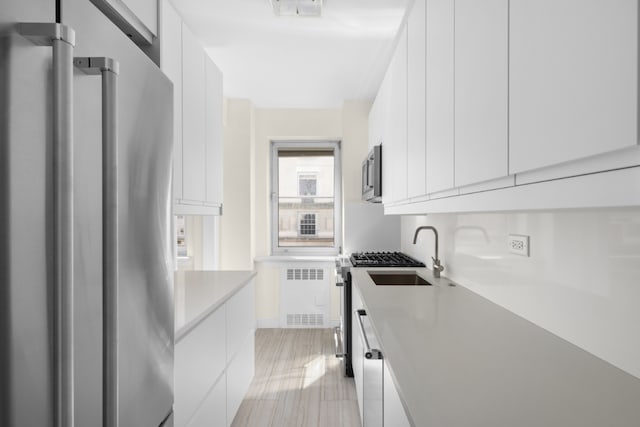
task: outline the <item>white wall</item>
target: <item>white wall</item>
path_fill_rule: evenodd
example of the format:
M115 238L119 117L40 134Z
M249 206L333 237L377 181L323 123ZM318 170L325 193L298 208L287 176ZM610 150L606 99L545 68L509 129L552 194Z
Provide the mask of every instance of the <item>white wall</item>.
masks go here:
M256 109L254 134L255 140L255 179L254 183L255 187L255 225L256 256L266 256L270 255L270 155L270 141L275 140L340 140L342 132L342 118L340 109L305 110L301 109ZM256 279L256 316L259 326L276 326L279 318L279 269L286 266L263 262L255 265L258 272Z
M463 214L445 214L402 217L402 250L431 265L433 253L433 232L422 230L417 245L412 244L413 233L419 225L434 225L440 233L440 256L445 267L443 274L486 298L632 374L640 378L640 249L640 207L602 210L576 210L511 213ZM507 253L507 238L510 233L530 235L530 258Z
M220 269L225 270L252 270L254 249L253 211L254 201L252 195L253 181L254 177L252 165L253 137L252 133L254 116L253 106L250 100L235 99L225 100L224 131L224 175L223 214L220 219Z
M301 109L255 109L255 124L254 128L255 150L253 158L255 171L254 186L255 195L253 200L255 239L255 255L261 257L270 256L270 206L269 202L270 182L270 165L269 161L271 140L342 140L343 196L345 200L360 199L360 165L367 152L367 125L370 102L345 102L342 109L305 110ZM255 265L258 272L256 280L256 314L259 324L263 326L274 326L279 316L279 269L283 265L264 262ZM337 289L332 285L330 315L333 322L337 321L339 314L339 297ZM303 266L299 262L294 266ZM225 192L225 207L227 202ZM334 265L329 262L328 267Z

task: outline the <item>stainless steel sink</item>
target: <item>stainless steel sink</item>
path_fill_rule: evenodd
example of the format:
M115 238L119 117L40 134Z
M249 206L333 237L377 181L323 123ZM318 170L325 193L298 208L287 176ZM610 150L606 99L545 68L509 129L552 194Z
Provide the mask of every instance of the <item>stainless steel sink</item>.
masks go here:
M425 280L414 271L368 271L369 275L375 284L384 286L388 285L409 286L431 286L432 284Z

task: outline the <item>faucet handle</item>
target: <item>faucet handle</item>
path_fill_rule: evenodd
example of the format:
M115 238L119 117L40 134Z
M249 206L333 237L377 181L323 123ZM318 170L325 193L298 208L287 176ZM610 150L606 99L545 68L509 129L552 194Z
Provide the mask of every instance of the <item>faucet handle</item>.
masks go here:
M444 270L444 266L441 265L441 261L440 260L433 257L430 258L432 258L434 270L438 270L436 271L441 272Z

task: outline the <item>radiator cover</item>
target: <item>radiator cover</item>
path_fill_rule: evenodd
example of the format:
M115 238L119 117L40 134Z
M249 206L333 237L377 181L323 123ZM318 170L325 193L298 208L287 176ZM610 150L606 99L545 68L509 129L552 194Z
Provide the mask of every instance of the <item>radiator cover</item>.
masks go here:
M329 308L330 304L329 281L329 275L325 268L307 267L298 267L294 268L285 268L281 269L280 290L280 323L282 328L329 328Z

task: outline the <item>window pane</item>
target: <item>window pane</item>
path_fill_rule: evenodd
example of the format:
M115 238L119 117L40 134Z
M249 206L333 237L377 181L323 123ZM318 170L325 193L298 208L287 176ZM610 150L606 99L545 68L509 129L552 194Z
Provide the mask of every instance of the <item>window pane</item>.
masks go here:
M278 247L322 247L331 248L335 245L334 232L334 157L327 155L327 150L315 153L309 151L295 152L280 149L278 153Z
M299 196L315 196L317 193L316 177L308 175L299 175L298 181L299 185Z

